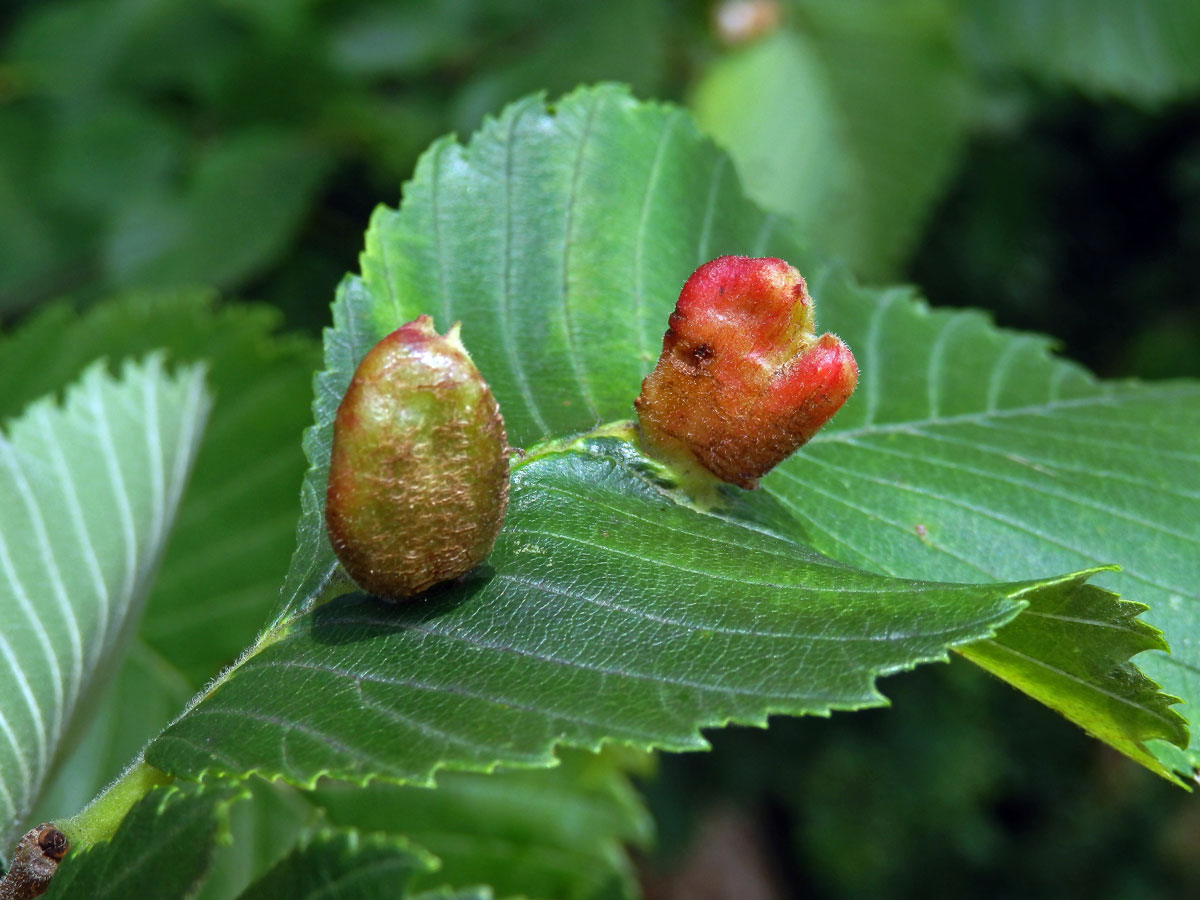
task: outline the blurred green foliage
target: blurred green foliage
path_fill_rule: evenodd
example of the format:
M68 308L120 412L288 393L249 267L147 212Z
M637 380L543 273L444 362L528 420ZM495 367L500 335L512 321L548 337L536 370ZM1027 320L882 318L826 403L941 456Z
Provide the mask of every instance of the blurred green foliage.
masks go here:
M1191 0L851 0L792 0L779 6L780 22L762 39L722 38L713 24L714 5L700 0L397 0L11 0L0 8L0 320L7 326L48 300L69 294L82 304L120 288L203 285L277 304L294 326L320 327L341 272L352 268L372 206L395 198L420 151L441 132L467 133L505 102L536 89L557 95L584 81L629 82L638 95L688 102L734 155L758 201L799 219L814 244L846 258L864 277L913 279L935 303L990 308L1001 324L1048 332L1063 340L1068 353L1107 375L1200 375L1200 5ZM771 862L797 897L1079 896L1170 897L1200 895L1196 801L1115 757L1052 714L958 664L893 679L896 708L717 734L715 754L667 758L647 788L660 820L662 847L649 869L669 868L706 809L730 800L762 814Z
M957 898L970 897L1075 898L1174 898L1195 896L1200 886L1200 864L1193 851L1200 829L1200 811L1194 798L1129 765L1045 708L1033 704L958 660L949 667L928 667L883 683L893 706L820 720L776 718L767 731L742 728L709 733L714 752L664 758L658 779L645 785L660 831L659 856L650 866L667 870L679 860L705 812L737 803L765 823L779 882L788 885L785 897Z
M1168 377L1174 375L1200 375L1200 105L1193 100L1157 114L1120 104L1103 105L1082 98L1038 93L1020 100L1025 109L1021 121L979 135L963 168L933 220L909 268L909 275L935 303L991 308L1004 325L1049 333L1062 340L1064 353L1106 376Z
M566 0L317 3L307 0L79 0L28 4L7 13L0 73L0 312L22 310L62 292L90 298L116 288L206 284L230 291L249 291L283 305L294 321L316 326L324 320L332 286L351 262L372 205L393 198L421 150L437 135L453 130L467 133L503 103L536 89L562 93L581 82L607 78L628 82L643 96L663 92L671 53L684 38L673 26L674 12L665 0L581 4Z

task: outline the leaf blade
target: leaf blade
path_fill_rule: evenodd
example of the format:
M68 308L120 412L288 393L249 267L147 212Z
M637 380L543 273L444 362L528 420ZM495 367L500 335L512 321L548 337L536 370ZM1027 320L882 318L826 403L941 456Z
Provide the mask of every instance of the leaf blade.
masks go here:
M417 879L414 890L440 885L459 888L485 883L500 896L560 897L575 900L598 897L638 897L637 882L624 845L646 848L653 833L653 823L618 754L563 754L560 765L547 771L500 770L487 774L442 772L434 789L373 783L363 789L342 785L323 785L312 795L333 822L358 828L401 833L439 857L442 867Z
M1124 574L1101 578L1153 607L1146 620L1161 625L1187 658L1182 666L1155 651L1137 660L1173 694L1195 698L1195 616L1172 628L1159 610L1195 595L1194 578L1183 563L1196 550L1187 523L1200 520L1193 503L1200 475L1180 469L1175 490L1150 463L1187 462L1155 446L1186 447L1194 389L1186 383L1151 387L1100 383L1078 366L1050 357L1048 338L999 332L979 313L930 313L908 289L869 290L857 286L838 269L815 260L785 229L744 202L723 155L715 154L686 122L674 125L670 110L609 97L590 133L623 160L622 179L607 178L592 158L575 188L601 197L583 203L593 235L571 258L604 261L588 270L599 283L586 333L626 337L607 352L652 365L645 348L654 348L677 286L706 253L775 253L800 266L808 278L822 327L836 332L854 348L863 374L858 392L823 433L764 483L803 523L789 533L846 562L889 574L980 582L1122 562ZM539 137L549 132L560 154L583 159L579 127L559 127L555 115L581 117L608 88L579 91L556 104L554 116L526 100L518 117L506 113L464 148L442 142L421 165L399 212L377 212L363 261L367 292L387 292L399 314L414 315L425 297L437 296L429 273L452 272L446 291L473 304L461 310L465 318L489 315L471 258L481 255L494 270L507 248L489 239L487 191L496 191L497 173L485 165L488 141L510 140L525 148L522 159L548 154ZM1050 527L1038 520L1065 497L1086 518L1098 516L1114 482L1126 484L1124 521L1139 528L1137 507L1146 504L1175 531L1168 564L1175 574L1167 590L1139 571L1155 563L1137 549L1161 542L1162 530L1141 540L1097 539L1095 519L1082 528L1059 513ZM540 435L505 373L516 363L467 329L468 343L506 411L519 410L512 433L516 442ZM1094 478L1070 460L1073 451L1054 454L1054 481L1045 484L1037 448L1064 445L1086 430L1107 451ZM638 371L587 369L610 392L599 406L601 416L623 416L640 380ZM1189 410L1176 428L1165 411L1140 425L1158 430L1150 440L1117 425L1129 407L1173 399ZM441 239L431 241L438 215L456 195L474 217L466 244L445 233L452 216L441 219ZM926 442L959 441L970 459L885 443L919 428ZM549 424L565 432L593 424L575 407L560 407ZM532 305L554 319L567 294L535 293ZM1112 404L1106 426L1124 436L1099 436L1085 412ZM995 499L1000 484L1017 502L1002 510L980 507L975 490ZM641 229L646 209L676 209L674 219ZM544 375L546 385L572 389L565 369ZM948 513L959 539L947 542L935 523ZM923 469L924 500L904 482ZM540 337L515 352L533 356L546 341ZM1079 532L1064 546L1053 529ZM999 425L1012 446L993 446ZM962 497L937 490L947 478ZM652 289L639 280L647 270L656 273ZM572 192L555 207L579 203ZM1177 500L1193 512L1178 516ZM635 313L634 329L620 319Z
M1169 777L1169 772L1147 746L1148 742L1167 741L1174 747L1187 741L1182 718L1170 706L1178 700L1166 696L1130 661L1139 651L1168 649L1159 631L1136 618L1146 607L1120 600L1119 596L1087 584L1074 594L1089 590L1100 596L1085 599L1071 594L1037 598L1019 618L998 632L995 638L968 645L958 650L964 657L1034 697L1099 738L1158 774Z
M1126 4L1109 0L1079 6L1063 1L999 3L994 0L975 0L967 6L966 24L983 63L1014 68L1050 85L1064 84L1097 97L1118 97L1150 109L1193 94L1200 85L1200 67L1196 62L1200 47L1195 36L1200 33L1200 16L1193 4L1172 0L1147 4Z
M164 769L262 770L308 785L316 774L426 782L440 766L550 765L557 743L596 747L603 739L690 750L704 745L696 728L730 721L762 722L769 712L822 713L881 701L871 680L971 641L971 627L991 632L1004 618L967 617L965 607L943 608L966 632L912 621L897 633L929 642L889 655L858 648L827 670L826 696L769 684L795 685L821 630L815 626L778 657L749 637L740 652L767 661L758 684L743 683L749 664L706 681L702 642L732 635L664 614L661 604L692 608L663 574L682 579L695 596L719 582L746 614L745 541L785 540L794 572L832 571L848 583L866 574L815 556L796 542L813 543L843 561L886 573L890 557L830 540L827 525L781 488L707 517L661 493L636 452L569 442L529 458L515 482L541 471L549 481L517 485L491 565L428 610L372 611L347 593L324 532L322 512L332 415L362 352L399 322L424 311L464 317L479 323L480 339L467 342L506 413L518 444L538 438L546 428L570 431L623 412L636 392L638 371L596 366L591 355L571 357L571 328L633 359L656 335L636 335L641 311L666 318L666 280L682 280L709 245L727 251L786 253L808 270L824 323L865 349L864 386L835 420L834 432L858 437L898 432L931 411L975 416L979 401L1019 415L1029 386L1054 391L1063 403L1104 389L1077 368L1046 361L1041 338L1012 339L967 315L953 328L914 303L910 291L868 292L810 257L774 216L763 216L739 194L724 159L673 109L638 103L611 86L577 91L550 110L537 98L518 102L463 147L442 140L421 163L401 211L378 210L368 235L361 276L344 280L326 333L326 371L319 376L313 410L317 424L305 436L311 465L290 581L263 640L230 676L150 748L150 759ZM893 483L868 472L836 468L854 447L815 442L793 461L823 462L822 477L803 484L823 493L837 527L858 528L872 544L886 545L895 526L888 513L854 496L851 479L869 475L886 491ZM638 717L605 693L605 679L671 699ZM637 227L660 200L686 193L691 199L666 235ZM604 649L596 616L628 617L637 627L619 648ZM696 528L719 528L734 541L695 564ZM553 683L576 690L575 708L556 708L554 698L524 692ZM546 609L570 604L586 638L547 618ZM1017 605L1028 583L985 588L983 596ZM865 620L889 624L895 615L896 586ZM979 566L968 553L948 581L981 582ZM358 733L410 735L410 748L359 741ZM537 385L524 381L547 350L560 361ZM631 191L613 180L613 161L629 157ZM677 629L675 642L649 652L652 629ZM448 681L437 660L479 661ZM504 316L518 310L530 328L503 335ZM956 365L986 366L982 385L953 371ZM384 658L404 658L408 667L399 681L388 676ZM654 292L637 280L656 248ZM294 689L276 700L269 685L279 671ZM846 503L879 521L869 528L845 516ZM1060 590L1082 575L1048 578L1036 590ZM593 274L607 286L593 296L574 291ZM617 513L618 529L596 536L598 517ZM566 572L589 572L594 588L582 593ZM306 691L337 698L318 710L305 704ZM1015 509L1007 525L1038 543ZM662 515L678 533L647 532ZM696 172L709 172L703 191L686 183ZM564 468L556 485L546 465L552 456ZM606 715L596 720L579 709L595 701ZM972 587L923 587L971 597ZM539 510L554 510L554 524L540 524ZM582 653L578 667L553 653ZM533 685L504 679L524 671ZM512 631L519 622L542 640ZM651 504L638 515L621 504ZM612 658L649 668L605 665ZM264 727L269 739L255 739L252 727Z
M827 561L793 542L671 502L628 463L610 455L610 438L532 458L514 476L508 521L484 570L421 601L398 606L351 593L303 613L244 659L236 670L148 748L148 763L186 778L208 771L239 775L252 771L309 786L322 775L358 782L371 778L425 784L440 767L481 771L498 765L552 766L557 744L595 748L608 741L678 750L705 748L700 729L735 722L763 725L771 713L818 714L885 703L874 678L945 656L947 647L976 641L1016 615L1029 591L1058 591L1087 575L1005 585L971 586L894 581Z
M365 834L353 829L326 829L311 834L269 871L238 896L243 900L270 900L281 897L309 900L348 898L352 900L374 898L401 898L411 896L409 885L417 874L436 866L436 859L403 839L383 834Z
M241 789L228 783L193 785L185 784L153 789L130 810L111 839L94 845L85 852L68 852L45 894L46 898L91 898L101 900L135 895L162 898L191 896L208 869L219 834L224 825L230 805L241 798Z
M209 405L201 367L188 367L169 377L159 357L151 356L143 365L126 364L120 380L93 366L67 393L61 408L48 398L34 404L9 424L0 444L0 604L7 624L0 648L5 663L0 701L11 764L4 767L5 821L20 823L35 801L57 753L88 708L89 691L103 681L113 656L135 625L182 492Z
M116 294L80 312L65 303L51 305L0 337L0 416L15 415L42 394L60 390L97 359L108 359L113 372L119 362L163 347L173 363L204 363L214 401L195 462L131 649L106 696L95 698L101 709L89 730L62 763L34 812L39 822L77 811L118 773L212 675L231 663L258 632L294 549L296 482L304 470L303 456L295 439L309 421L311 373L318 359L315 343L296 334L279 334L279 313L263 306L220 303L210 290L194 289Z
M1075 364L1051 357L1048 339L996 330L980 314L940 312L907 302L903 293L870 291L832 270L814 288L825 321L855 346L865 377L858 394L829 427L764 481L764 487L802 520L809 540L826 554L876 571L978 582L1014 577L1016 573L1121 564L1122 569L1099 574L1098 583L1150 606L1144 621L1163 630L1175 653L1116 641L1102 656L1112 667L1076 697L1076 711L1089 707L1086 694L1121 684L1124 699L1138 698L1139 708L1126 715L1074 719L1086 730L1121 736L1114 745L1163 775L1164 767L1146 757L1144 742L1162 737L1151 723L1164 704L1144 693L1145 683L1126 680L1128 657L1170 696L1194 699L1195 617L1185 599L1198 596L1191 560L1200 545L1200 461L1191 449L1200 419L1200 386L1192 382L1100 382ZM1114 627L1127 620L1139 602L1098 603L1092 614ZM1025 689L1061 708L1051 684L1033 685L1016 667L1009 674ZM1073 671L1068 651L1040 660L1054 670ZM1092 645L1085 627L1071 637L1082 646ZM849 528L845 513L850 503L859 516ZM1177 722L1170 740L1183 741Z

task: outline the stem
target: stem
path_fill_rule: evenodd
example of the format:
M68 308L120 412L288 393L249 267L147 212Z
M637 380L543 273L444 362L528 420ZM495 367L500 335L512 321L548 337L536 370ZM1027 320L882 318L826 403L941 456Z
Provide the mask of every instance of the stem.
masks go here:
M596 453L587 445L598 439L611 439L622 442L626 449L620 456L635 472L648 479L656 489L670 496L675 502L706 514L728 505L724 492L725 483L700 465L687 454L674 454L648 446L636 422L623 420L605 424L583 433L536 444L511 466L511 471L515 472L535 461L554 454L571 452Z
M155 787L174 783L175 778L151 766L140 755L115 781L110 784L82 810L74 816L57 824L69 838L73 847L82 849L99 842L110 840L131 807Z
M540 458L581 448L588 440L607 437L623 440L629 443L636 443L636 424L629 420L621 420L598 426L586 432L548 440L534 445L521 455L512 465L512 471L518 470Z

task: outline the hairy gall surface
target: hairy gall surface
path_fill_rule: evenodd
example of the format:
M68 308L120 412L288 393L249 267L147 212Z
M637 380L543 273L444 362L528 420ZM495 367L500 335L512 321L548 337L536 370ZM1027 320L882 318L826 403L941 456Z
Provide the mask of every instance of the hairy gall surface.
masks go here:
M858 368L850 349L834 334L815 335L812 300L798 271L781 259L725 256L700 266L685 283L664 337L662 353L655 369L645 379L635 404L643 437L654 453L687 464L694 461L721 480L746 488L757 487L758 479L809 440L843 405L857 385Z
M364 589L383 598L404 599L468 572L487 557L503 521L508 496L508 449L503 421L494 397L459 340L457 325L444 337L437 334L429 316L422 316L384 338L364 356L340 405L335 420L326 504L326 524L333 548L348 573Z

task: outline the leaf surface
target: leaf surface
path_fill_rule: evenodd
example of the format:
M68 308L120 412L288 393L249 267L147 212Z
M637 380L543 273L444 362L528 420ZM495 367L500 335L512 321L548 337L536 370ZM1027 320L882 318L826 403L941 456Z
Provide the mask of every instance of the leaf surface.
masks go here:
M945 657L945 648L985 638L1019 611L1028 592L1072 590L1087 573L1035 582L982 586L899 581L847 568L782 537L680 504L646 477L646 464L624 440L602 437L544 450L514 472L508 519L487 564L462 581L436 589L425 599L397 605L352 592L292 615L270 630L242 662L148 748L147 762L177 775L257 773L307 786L323 775L359 782L373 777L426 784L438 767L485 770L497 765L549 766L557 743L594 748L610 740L645 748L703 749L702 728L737 722L764 725L769 713L818 714L885 703L874 677Z
M168 724L199 687L187 682L173 666L149 648L135 635L128 645L117 670L101 696L95 700L96 710L77 744L70 748L57 767L28 818L28 822L56 821L77 812L118 776L141 752L147 741Z
M1200 89L1200 8L1190 0L1157 0L1141 3L1105 0L1078 3L1073 0L974 0L966 5L970 42L984 63L1012 67L1049 84L1065 84L1101 97L1118 97L1146 106L1155 106L1190 95Z
M226 821L229 806L242 796L238 787L227 783L198 785L188 784L153 789L129 811L111 840L95 844L85 852L68 852L44 896L49 900L120 900L134 896L148 900L178 900L192 896L208 869L218 837Z
M241 900L273 900L286 897L290 900L397 900L412 896L408 887L417 874L437 867L437 859L402 839L382 834L363 834L353 829L324 829L307 839L240 895Z
M561 765L549 770L501 770L487 774L442 772L434 789L375 782L362 788L339 785L320 786L313 795L333 823L378 831L400 832L441 859L439 870L420 875L414 886L487 884L501 897L518 895L583 900L595 897L639 897L634 871L622 845L648 846L654 827L638 793L629 782L620 755L611 751L601 754L563 753Z
M857 394L822 433L763 483L800 524L782 525L786 533L832 557L872 571L953 581L1004 580L1118 563L1125 571L1101 581L1154 608L1147 621L1166 629L1176 655L1144 654L1138 661L1175 696L1197 697L1192 671L1200 667L1195 613L1198 473L1194 421L1200 413L1196 384L1105 384L1071 363L1051 358L1046 338L1000 331L978 313L931 313L909 290L864 289L799 244L787 223L758 211L741 196L725 160L673 109L638 103L620 91L604 87L577 92L549 110L533 99L514 105L467 144L436 143L420 164L399 211L377 210L362 261L363 281L346 287L374 297L376 330L432 310L443 324L461 316L467 345L496 392L514 443L622 417L657 354L667 315L692 265L723 253L782 256L807 274L820 327L838 333L853 348L863 374ZM1094 732L1125 733L1122 748L1145 761L1144 739L1183 740L1180 724L1161 697L1118 721L1080 723ZM1116 665L1107 684L1080 684L1077 709L1098 707L1082 696L1124 685L1123 698L1151 698ZM1143 647L1118 636L1131 610L1088 594L1109 611L1115 641L1105 659ZM1048 659L1046 665L1069 669L1069 660Z
M640 753L608 751L601 754L563 753L561 765L552 769L498 771L487 774L443 773L436 788L401 787L376 780L362 787L322 782L313 792L299 792L284 784L254 779L244 783L252 797L230 810L231 841L217 850L212 868L198 897L204 900L231 900L300 845L300 838L331 827L413 842L402 846L421 857L430 850L441 863L435 870L422 863L412 877L409 895L439 888L465 891L483 884L501 895L579 898L636 896L636 883L623 844L647 845L653 824L628 774L648 770L651 758ZM355 864L369 868L369 844L363 842Z
M141 363L124 365L119 379L94 366L66 394L61 407L48 397L31 405L0 435L0 617L5 622L0 644L0 803L6 825L5 844L32 808L60 750L82 722L137 622L192 463L209 406L201 367L187 367L170 376L157 355Z
M866 291L833 270L812 285L824 326L835 330L854 348L864 375L858 393L826 430L764 481L764 487L802 520L808 541L820 551L853 564L906 577L928 575L950 580L979 582L1116 562L1122 570L1097 575L1097 583L1120 592L1130 602L1099 601L1089 613L1043 623L1058 641L1040 640L1042 679L1010 653L1012 681L1064 712L1063 687L1074 683L1071 718L1097 735L1118 727L1127 737L1117 747L1145 761L1136 746L1165 732L1183 738L1164 700L1145 693L1146 683L1129 680L1128 654L1152 648L1156 639L1132 618L1141 603L1150 607L1144 621L1165 631L1171 656L1159 645L1135 662L1168 693L1194 703L1200 697L1196 562L1200 542L1200 383L1186 381L1151 383L1098 381L1080 367L1052 356L1047 338L997 330L980 314L931 311L904 290ZM1080 680L1083 649L1093 678ZM988 667L1005 677L994 657Z
M1167 649L1158 631L1137 618L1147 607L1121 600L1118 595L1097 591L1089 597L1069 590L1053 596L1036 596L1022 615L992 638L960 648L963 656L1038 699L1152 770L1162 771L1146 741L1182 741L1181 724L1168 699L1130 661L1139 651Z
M79 314L64 304L52 305L0 340L0 416L16 415L30 400L62 388L99 357L117 361L163 348L174 362L203 362L215 400L173 536L154 585L141 634L147 648L171 664L196 688L236 657L256 633L294 548L295 484L304 472L304 460L295 440L310 420L312 370L319 365L320 353L314 342L298 334L279 334L280 313L263 305L221 304L210 290L128 292L114 296Z
M319 355L314 342L300 336L278 334L279 313L258 305L219 305L210 291L129 292L106 300L79 314L65 304L52 305L0 339L0 416L15 415L36 397L62 388L99 357L115 362L164 346L173 362L204 362L214 401L186 491L136 637L106 697L96 696L103 709L50 785L38 809L39 821L71 813L96 794L182 707L188 698L251 642L272 602L294 546L297 483L305 467L296 439L310 419L311 374Z
M121 209L104 248L104 262L111 282L122 285L163 287L202 282L227 287L258 273L277 259L299 229L329 163L326 153L304 137L267 129L258 129L232 136L204 152L185 190L177 194L158 192L137 198Z
M233 900L299 845L300 839L329 824L322 821L320 811L306 801L302 794L290 786L280 783L251 779L241 783L248 796L231 808L228 823L229 839L221 841L214 854L212 863L195 900Z

